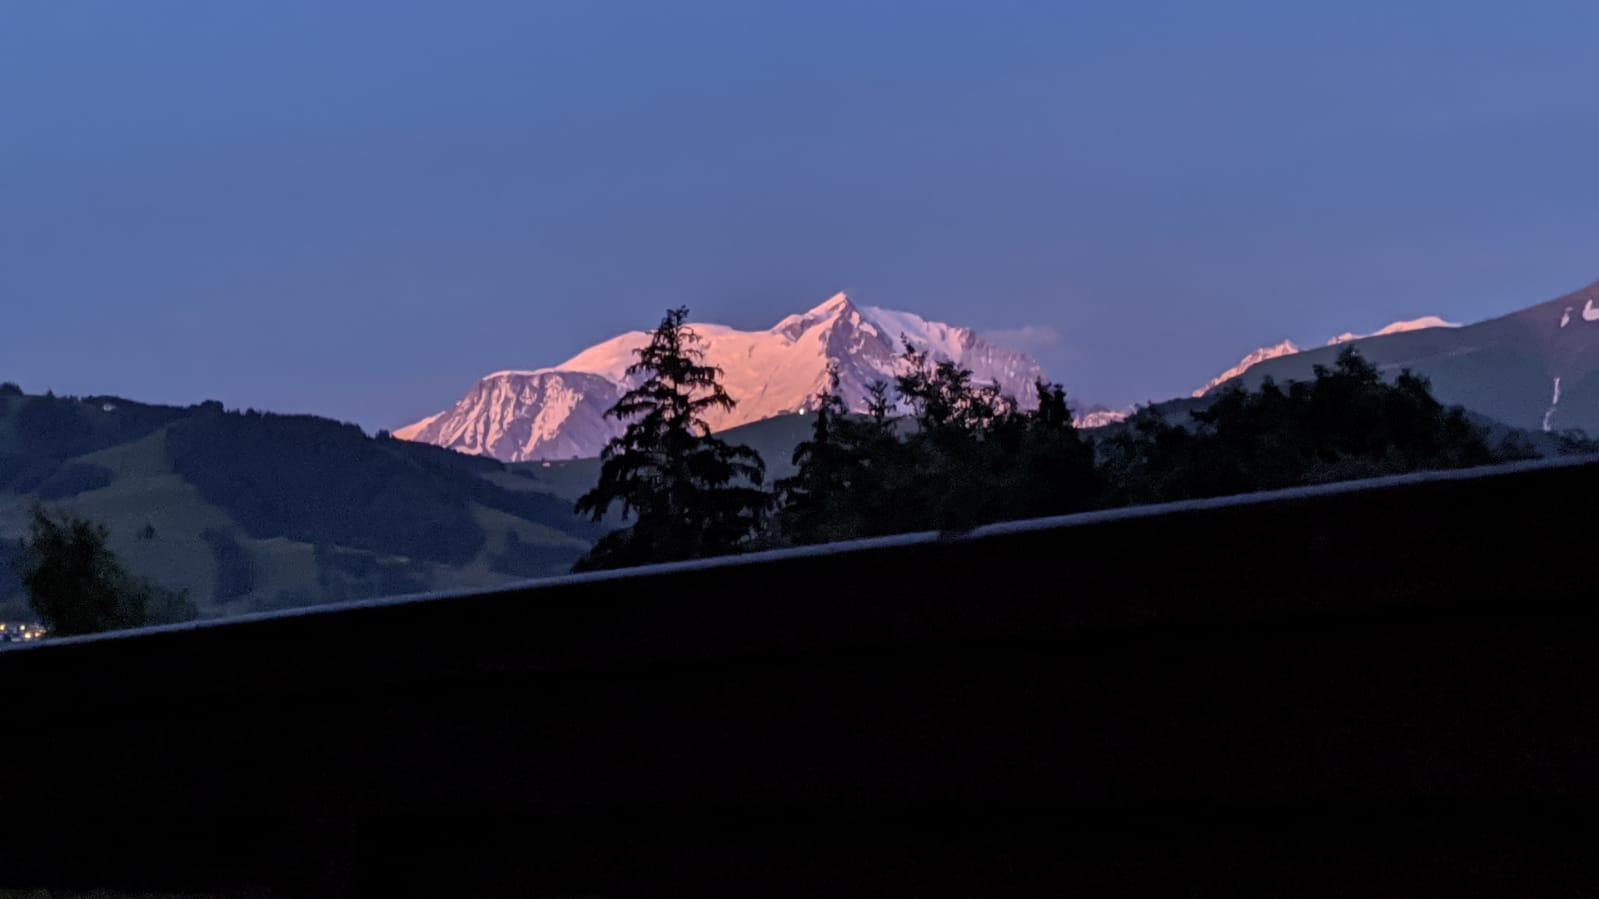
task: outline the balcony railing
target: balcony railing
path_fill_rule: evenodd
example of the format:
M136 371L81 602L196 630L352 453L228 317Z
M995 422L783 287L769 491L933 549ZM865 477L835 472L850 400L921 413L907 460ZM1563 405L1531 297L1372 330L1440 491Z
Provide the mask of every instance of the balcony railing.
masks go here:
M1590 812L1599 796L1599 460L1577 459L1425 475L991 526L960 536L927 534L558 579L471 594L406 598L27 645L0 653L11 726L0 743L0 886L208 892L576 895L1103 890L1318 894L1557 889L1586 880Z

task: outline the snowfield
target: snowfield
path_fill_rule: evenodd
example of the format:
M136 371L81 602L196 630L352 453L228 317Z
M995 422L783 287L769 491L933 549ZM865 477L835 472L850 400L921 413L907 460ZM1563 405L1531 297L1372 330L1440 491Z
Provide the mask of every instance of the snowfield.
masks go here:
M930 321L909 312L857 306L841 292L804 313L788 316L766 331L743 331L713 323L694 323L689 326L702 340L707 362L722 369L724 386L738 404L734 410L710 415L712 429L721 430L780 415L812 410L826 383L829 364L837 364L840 376L839 393L850 409L863 411L872 381L891 381L898 372L904 340L938 359L953 361L973 371L975 382L997 384L1001 391L1026 405L1034 401L1033 383L1044 375L1038 363L1024 353L993 344L968 328ZM557 366L521 371L499 371L483 377L455 406L395 431L395 436L510 461L592 457L622 428L603 414L630 385L626 371L650 337L645 331L631 331L584 350Z

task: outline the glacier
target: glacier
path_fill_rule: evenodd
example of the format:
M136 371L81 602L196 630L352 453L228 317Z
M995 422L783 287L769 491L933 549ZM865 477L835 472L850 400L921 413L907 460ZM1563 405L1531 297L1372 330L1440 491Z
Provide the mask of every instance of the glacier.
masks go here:
M857 305L845 293L838 293L803 313L787 316L767 330L745 331L714 323L692 323L688 326L701 338L706 362L722 369L722 383L737 403L735 409L711 413L707 422L717 431L781 415L811 411L827 383L829 367L838 367L840 397L851 410L864 411L871 382L892 380L901 370L901 352L906 341L939 360L953 361L972 371L975 383L990 383L1025 406L1035 401L1033 383L1045 376L1039 364L1025 353L993 343L969 328L931 321L909 312ZM555 367L499 371L483 376L456 405L393 432L396 438L424 442L507 461L554 460L595 456L624 426L603 414L631 384L626 371L650 337L647 331L631 331L585 349Z

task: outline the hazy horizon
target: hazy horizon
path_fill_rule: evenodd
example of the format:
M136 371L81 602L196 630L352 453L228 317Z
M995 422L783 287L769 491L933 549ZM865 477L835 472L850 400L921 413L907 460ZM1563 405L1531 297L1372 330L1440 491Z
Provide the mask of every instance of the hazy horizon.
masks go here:
M1430 314L1469 323L1549 299L1599 279L1599 167L1595 166L1598 7L1583 2L1438 4L1422 10L1366 2L1310 11L1269 4L1034 7L1022 4L814 4L783 8L732 3L550 5L406 3L218 5L82 2L8 6L0 46L0 377L30 390L308 412L389 429L449 406L483 373L552 365L617 332L649 327L667 306L689 305L695 319L760 330L835 293L989 333L1006 330L1082 403L1118 407L1187 393L1252 349L1288 338L1303 345Z

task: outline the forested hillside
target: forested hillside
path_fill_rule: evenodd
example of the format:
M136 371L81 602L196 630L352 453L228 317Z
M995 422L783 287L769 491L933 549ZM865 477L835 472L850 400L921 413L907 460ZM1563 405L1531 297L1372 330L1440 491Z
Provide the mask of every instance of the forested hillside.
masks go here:
M874 383L867 416L853 416L838 393L836 369L811 421L811 434L790 455L792 473L767 486L762 453L712 434L704 410L735 406L684 320L687 309L669 309L630 372L639 382L606 413L627 425L602 453L596 485L576 503L598 523L620 514L626 523L603 537L576 570L621 567L919 531L960 531L982 524L1130 505L1179 501L1416 471L1470 467L1537 457L1543 452L1520 430L1482 425L1462 408L1437 401L1426 378L1402 369L1391 381L1352 347L1344 347L1333 366L1315 366L1312 379L1247 389L1236 380L1178 410L1146 408L1098 436L1080 433L1063 387L1038 380L1030 406L907 343L896 384ZM1559 452L1593 453L1596 445L1577 432L1540 436ZM890 415L898 406L911 409L904 419Z
M187 589L204 615L229 614L422 591L484 585L565 572L601 529L572 515L571 506L532 470L510 471L496 461L365 434L355 426L313 417L225 411L217 402L185 407L149 405L106 396L76 398L28 395L8 384L0 395L0 615L29 618L13 569L15 549L34 503L106 525L110 545L134 573L175 589Z

